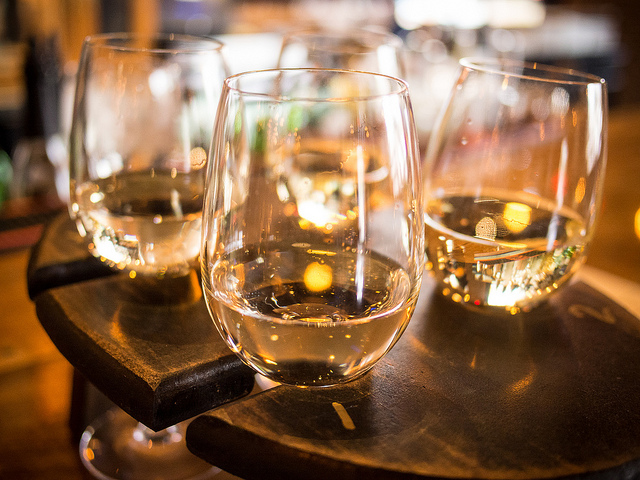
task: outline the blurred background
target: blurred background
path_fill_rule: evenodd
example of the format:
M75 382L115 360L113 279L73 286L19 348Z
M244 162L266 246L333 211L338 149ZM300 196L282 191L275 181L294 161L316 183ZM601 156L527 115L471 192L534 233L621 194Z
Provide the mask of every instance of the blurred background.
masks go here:
M64 211L67 192L67 140L71 117L75 75L83 37L94 33L119 31L188 33L215 36L228 44L227 59L233 72L275 66L284 32L305 26L355 27L372 26L392 31L402 38L406 47L409 83L418 125L427 132L441 101L451 87L458 58L471 55L504 56L570 67L605 77L609 83L612 118L609 147L610 152L604 210L599 229L608 234L592 245L592 265L640 283L640 194L618 186L621 180L634 189L640 172L640 146L635 132L640 126L640 27L640 3L628 0L103 0L0 0L0 254L0 313L0 479L86 479L77 454L77 440L68 429L73 369L50 341L36 319L34 307L27 294L25 274L31 247L39 238L46 221Z
M621 0L451 0L444 2L432 0L29 0L0 0L0 230L12 229L16 222L40 221L38 216L60 209L66 199L66 143L71 113L75 71L83 38L91 33L119 31L188 33L220 37L229 45L228 60L233 72L275 66L283 32L303 26L351 27L376 26L396 33L406 42L409 76L428 79L428 94L433 100L420 106L417 88L414 103L418 123L431 123L439 106L438 102L448 91L459 57L474 55L506 56L570 67L603 76L609 81L611 107L640 102L640 90L633 87L640 74L640 32L637 26L640 15L640 4ZM24 235L12 242L31 243L35 237Z

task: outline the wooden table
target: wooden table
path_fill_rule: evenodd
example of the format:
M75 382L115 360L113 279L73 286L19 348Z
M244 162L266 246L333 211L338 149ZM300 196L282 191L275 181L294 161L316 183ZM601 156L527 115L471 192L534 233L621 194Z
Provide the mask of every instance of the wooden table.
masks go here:
M497 324L490 318L480 323L429 301L430 290L427 283L416 320L391 353L368 376L348 386L314 391L278 387L222 407L193 421L188 433L189 446L204 458L248 478L316 477L331 469L337 478L354 478L364 473L376 478L410 478L436 475L453 477L518 478L554 477L621 467L635 471L638 446L637 392L634 387L637 370L635 319L582 283L567 291L571 303L560 298L531 320ZM632 229L635 212L640 206L640 192L637 188L639 148L634 137L640 129L640 109L611 113L610 154L604 209L588 263L635 283L620 283L628 291L636 294L640 278L640 244ZM48 329L45 316L64 318L80 294L100 297L103 287L118 285L117 279L100 274L93 280L50 290L54 283L31 288L42 324ZM622 291L597 271L589 280L615 297ZM136 332L124 330L120 334L137 336L136 352L146 349L153 340L144 329ZM29 268L31 273L46 265L48 260L35 254ZM129 342L120 341L102 349L111 357ZM101 306L102 319L113 318L114 311ZM104 384L105 393L114 397L112 386ZM153 411L153 401L144 407L148 414ZM622 303L633 304L626 295L621 295ZM530 404L536 394L541 404ZM118 333L103 331L107 338ZM117 299L130 294L122 290ZM142 373L136 381L149 379ZM625 259L619 256L624 244ZM130 367L130 379L137 376Z

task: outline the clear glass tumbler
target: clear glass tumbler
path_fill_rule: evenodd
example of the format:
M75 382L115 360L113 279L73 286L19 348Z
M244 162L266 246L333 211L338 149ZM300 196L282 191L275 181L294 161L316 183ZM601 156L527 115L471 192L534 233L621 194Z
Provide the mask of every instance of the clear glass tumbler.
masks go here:
M444 296L464 305L497 311L505 310L513 314L530 309L561 287L584 262L600 205L606 158L608 106L606 82L601 78L571 70L507 60L483 60L463 59L458 79L433 131L424 167L427 269L437 280Z
M146 37L123 34L108 34L89 37L85 42L79 68L70 144L70 210L82 235L89 237L91 253L117 268L143 274L177 276L185 274L197 264L205 174L216 107L223 80L228 74L221 51L222 44L211 39L174 35Z
M411 317L419 291L424 255L418 148L406 83L394 78L372 73L321 69L279 69L241 74L227 79L220 102L209 169L203 221L202 268L203 290L215 324L228 344L251 368L274 381L303 386L324 386L352 380L369 370L397 341Z

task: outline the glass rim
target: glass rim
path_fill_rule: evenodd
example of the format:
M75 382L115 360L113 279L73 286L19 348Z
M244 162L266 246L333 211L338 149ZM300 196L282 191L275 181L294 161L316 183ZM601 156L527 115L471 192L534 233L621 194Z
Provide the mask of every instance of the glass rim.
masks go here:
M86 37L83 42L83 46L89 46L123 52L154 53L191 53L195 54L215 51L220 52L224 46L223 42L211 37L186 34L164 33L154 33L150 34L127 32L113 32L111 33L103 33L93 34ZM151 48L142 46L130 45L126 43L119 44L109 42L116 41L129 42L144 41L147 40L160 40L170 42L176 42L176 45L165 48Z
M537 62L533 62L508 59L473 57L467 57L460 59L459 64L465 68L488 73L529 80L552 83L578 85L588 85L595 84L606 85L606 80L596 75L569 68L554 66ZM536 75L533 72L541 72L548 76Z
M397 35L389 31L372 28L363 27L347 30L336 28L306 27L308 28L295 29L285 32L283 36L283 46L286 46L286 42L291 39L307 37L317 37L325 39L336 39L355 40L359 39L361 35L367 38L380 39L381 41L375 45L378 47L387 46L398 49L402 49L403 45L402 39Z
M225 88L240 95L266 98L281 102L290 102L303 101L319 103L325 102L330 103L341 103L371 100L385 97L408 94L408 84L402 79L381 73L356 70L324 68L300 67L292 67L288 68L273 68L258 70L252 70L238 73L228 76L224 81ZM305 73L330 73L351 76L359 76L367 78L377 77L388 81L390 86L389 90L381 93L376 93L346 97L292 96L270 92L252 90L239 87L237 83L243 78L254 77L261 75L272 75L292 73Z

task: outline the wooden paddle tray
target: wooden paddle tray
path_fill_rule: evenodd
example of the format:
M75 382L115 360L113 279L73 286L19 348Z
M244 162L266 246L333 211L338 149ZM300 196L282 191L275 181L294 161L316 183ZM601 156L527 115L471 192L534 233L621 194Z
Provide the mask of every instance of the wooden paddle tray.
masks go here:
M215 407L248 394L253 389L254 375L225 344L216 330L208 313L194 272L193 276L167 282L143 279L132 280L125 275L110 276L47 290L36 296L35 301L38 319L58 349L75 368L112 401L136 419L156 431L195 416Z

